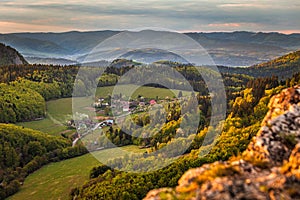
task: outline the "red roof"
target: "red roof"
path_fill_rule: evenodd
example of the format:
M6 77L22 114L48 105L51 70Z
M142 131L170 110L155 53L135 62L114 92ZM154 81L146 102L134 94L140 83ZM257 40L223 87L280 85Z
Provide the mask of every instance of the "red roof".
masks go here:
M156 104L156 101L154 100L150 100L149 104L150 103L152 105Z

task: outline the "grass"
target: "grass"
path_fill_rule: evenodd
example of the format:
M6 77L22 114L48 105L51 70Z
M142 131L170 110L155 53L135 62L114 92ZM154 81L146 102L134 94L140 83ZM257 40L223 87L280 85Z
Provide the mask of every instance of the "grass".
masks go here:
M44 119L36 121L17 123L17 125L41 131L52 135L56 135L58 136L63 132L68 131L68 127L66 125L66 121L72 118L72 98L61 98L63 99L53 100L49 101L46 103L47 109L46 117ZM79 102L83 102L87 99L85 98L78 98ZM69 132L73 132L76 130L69 130Z
M115 88L114 86L101 87L97 89L96 94L97 97L102 97L104 98L113 93L116 94L122 93L123 95L130 96L133 98L137 98L138 94L146 98L156 98L156 95L159 99L163 99L167 97L171 97L170 98L178 96L178 94L180 90L174 90L163 88L157 88L144 86L138 87L134 85L117 85L119 86ZM189 94L191 92L183 91L182 92L184 96ZM133 93L133 94L130 93L134 92Z
M68 128L65 124L66 120L71 117L72 111L72 98L65 98L61 99L49 101L48 101L46 105L47 105L47 109L46 118L36 121L17 123L17 125L37 130L53 135L58 135L62 132L63 132L69 129Z
M71 134L75 130L68 130L68 128L65 124L68 119L71 119L72 113L72 98L62 98L64 99L53 100L47 102L47 111L46 118L38 121L33 121L27 122L17 123L17 125L37 130L53 135L59 136L61 132L69 131ZM165 99L163 98L177 96L180 90L172 90L161 88L156 88L143 86L136 89L131 97L135 98L140 95L146 98L156 98L157 95L159 99ZM114 86L109 86L105 87L97 88L96 95L98 97L106 97L109 95L111 95L114 89ZM132 89L137 86L131 85L121 85L117 87L115 93L117 94L121 93L126 95L130 95ZM87 98L76 98L80 104L85 105ZM183 95L187 95L190 93L186 91L182 91ZM87 110L83 111L86 113Z
M71 115L72 113L72 98L62 98L64 99L60 99L47 102L47 110L48 114L49 114L55 119L59 121L63 121L66 120L66 116Z
M55 163L48 164L32 174L27 177L24 184L21 188L21 190L14 195L7 199L12 200L45 200L49 199L58 200L58 199L63 200L68 199L71 189L77 186L83 185L85 181L89 180L89 173L92 168L101 164L99 162L92 154L87 154L82 156L78 157ZM121 152L116 151L116 149L108 149L100 151L94 153L96 157L102 157L102 159L109 159L113 157L117 157L122 156ZM124 150L135 153L141 153L147 150L143 149L139 149L137 146L131 145L129 146L122 147L123 151Z
M27 127L25 128L29 128L41 131L45 133L47 133L53 135L59 135L59 133L66 131L67 131L68 128L65 126L60 124L54 123L51 119L47 117L48 118L43 119L43 120L27 122L17 123L17 125Z

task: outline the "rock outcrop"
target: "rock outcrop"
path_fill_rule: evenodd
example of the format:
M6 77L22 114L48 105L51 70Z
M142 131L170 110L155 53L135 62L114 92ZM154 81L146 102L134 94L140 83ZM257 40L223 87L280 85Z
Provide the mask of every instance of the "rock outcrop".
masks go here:
M27 62L24 58L19 52L12 48L1 43L0 44L0 66L7 65L14 65L14 64L18 65L23 64L27 64Z
M282 199L289 200L300 199L300 85L292 88L286 89L271 99L269 106L270 110L263 121L262 126L256 137L253 138L246 151L239 157L226 162L216 162L212 164L206 164L199 168L189 170L179 179L178 186L174 189L166 188L150 191L144 200L176 199L211 200L224 199L222 200L241 199L277 200Z

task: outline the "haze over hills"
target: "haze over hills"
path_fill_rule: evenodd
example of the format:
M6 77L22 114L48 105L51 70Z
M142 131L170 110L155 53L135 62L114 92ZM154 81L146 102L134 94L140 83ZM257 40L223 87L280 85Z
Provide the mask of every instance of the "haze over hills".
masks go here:
M27 64L27 62L19 52L18 52L14 49L1 43L0 44L0 66L6 65L17 64Z
M290 77L291 75L300 71L300 51L296 51L291 53L290 53L263 63L257 64L249 67L243 68L239 67L233 68L221 66L218 67L221 73L227 73L246 74L255 77L268 77L271 75L277 76L281 79L284 79Z
M26 59L29 63L34 64L44 64L48 65L46 64L61 65L79 65L80 63L76 61L68 59L62 58L50 58L34 57L26 57Z
M213 33L184 33L196 41L207 50L217 65L236 66L248 66L267 61L279 56L283 55L296 50L300 47L300 34L292 34L288 35L277 33L264 33L242 32L233 32L229 33L219 32ZM43 63L57 64L61 64L82 62L82 59L89 54L92 49L106 39L121 32L118 31L110 31L79 32L76 31L60 33L22 33L0 34L0 41L15 48L26 57L30 57L29 61L32 63L40 63L43 57ZM139 58L150 52L131 52L127 57L125 56L122 58L131 59ZM165 58L171 58L175 56L164 53ZM154 61L159 59L162 55L154 55Z
M127 53L122 56L126 58L126 59L137 60L140 62L147 63L151 63L162 60L166 60L176 62L185 63L189 63L185 59L174 53L162 50L154 49L140 49L138 50L134 50Z
M286 55L280 57L268 62L258 64L251 67L252 68L269 68L267 69L274 68L279 68L294 67L299 66L300 62L300 50L299 50Z

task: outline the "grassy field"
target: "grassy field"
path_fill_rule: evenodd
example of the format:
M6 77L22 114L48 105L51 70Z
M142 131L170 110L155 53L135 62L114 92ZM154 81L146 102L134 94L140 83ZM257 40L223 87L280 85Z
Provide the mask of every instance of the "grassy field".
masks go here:
M41 131L45 133L47 133L53 135L59 135L59 133L66 131L67 131L68 128L66 126L56 123L54 123L51 119L47 117L48 118L43 119L43 120L27 122L17 123L17 125L27 127L25 128L29 128Z
M72 110L72 98L65 98L61 99L49 101L48 101L46 105L47 105L47 111L46 118L38 121L33 121L27 122L17 123L17 125L27 127L25 128L30 128L54 135L58 135L62 132L67 130L68 129L65 125L66 119L71 118Z
M92 154L86 154L86 155L47 165L43 167L39 170L32 174L27 177L24 184L19 192L8 199L11 200L49 200L47 199L59 200L57 199L63 200L68 199L69 192L74 187L83 185L83 183L89 179L89 173L92 168L101 164L99 162ZM119 153L114 149L107 149L101 151L95 152L96 156L100 156L105 159L110 159L114 154L114 157L123 155ZM144 149L140 149L136 146L128 146L122 147L124 150L136 153L147 151Z
M156 98L157 95L159 99L163 99L167 97L171 97L170 98L178 96L179 90L173 90L162 88L158 88L143 86L137 88L135 85L119 85L118 87L114 88L114 86L101 87L97 89L96 94L97 97L107 97L107 96L112 94L114 89L115 89L114 93L117 94L121 93L128 96L131 94L132 90L135 90L131 96L132 98L136 98L139 94L140 95L146 98ZM182 91L183 95L188 95L189 93L190 92Z
M36 121L17 123L17 125L37 130L53 135L60 135L60 133L65 132L73 132L76 130L68 130L68 127L66 126L66 122L72 118L72 98L63 98L61 99L49 101L46 103L47 109L46 118ZM80 101L84 102L87 98L78 98L80 103Z
M47 102L47 111L46 118L38 121L25 122L21 123L17 123L17 125L23 126L27 128L31 128L37 130L53 135L59 135L63 132L67 132L71 133L75 130L68 130L68 127L65 126L67 120L71 119L72 111L72 98L62 98L64 99L53 100ZM157 95L161 99L168 97L178 96L179 90L172 90L161 88L156 88L143 86L138 88L133 94L131 98L135 98L139 95L143 96L146 98L156 98ZM97 97L106 97L109 95L111 95L114 89L114 86L110 86L106 87L102 87L97 89L96 94ZM121 94L129 95L131 90L136 86L132 85L122 85L117 88L116 94L123 93ZM87 98L76 98L84 105ZM189 93L183 90L183 95L188 95Z

